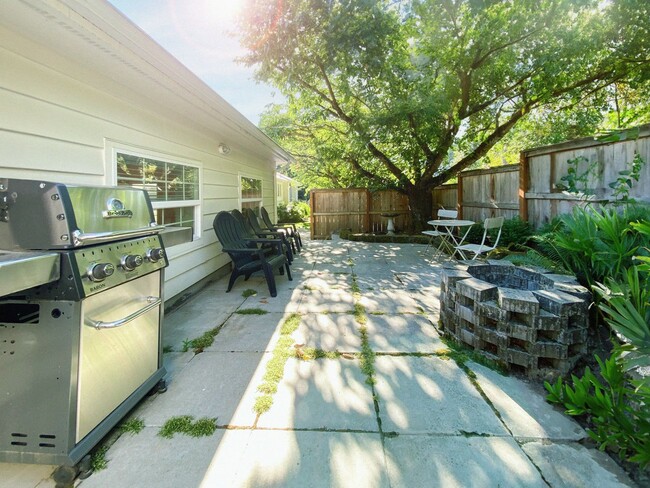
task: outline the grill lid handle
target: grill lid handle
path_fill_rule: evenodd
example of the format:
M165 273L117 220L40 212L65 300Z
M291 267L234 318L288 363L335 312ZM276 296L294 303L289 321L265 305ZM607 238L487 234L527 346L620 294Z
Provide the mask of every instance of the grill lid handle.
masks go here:
M138 237L153 234L157 234L164 230L165 226L155 224L147 228L141 228L128 231L91 233L84 233L77 230L73 232L73 244L76 246L81 246L112 241L117 239Z

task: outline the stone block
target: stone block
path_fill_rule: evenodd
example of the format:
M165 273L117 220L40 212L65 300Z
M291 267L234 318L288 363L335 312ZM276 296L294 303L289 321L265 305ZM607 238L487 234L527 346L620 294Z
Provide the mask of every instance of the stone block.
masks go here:
M441 273L441 283L444 283L447 289L455 289L455 285L459 280L463 280L472 277L472 275L465 271L452 269L444 269Z
M480 315L496 321L504 321L509 319L508 311L504 310L500 308L495 300L491 300L485 302L475 303L475 312Z
M532 292L539 302L541 308L547 311L560 316L567 316L579 313L585 313L587 304L582 300L567 293L557 290L540 290Z
M506 288L498 288L498 299L497 301L500 307L505 310L514 312L534 315L538 313L540 308L540 304L533 293L537 293L524 290L517 290Z
M548 341L537 341L532 347L530 351L533 355L540 357L556 359L567 359L568 355L568 346L566 345Z
M559 316L542 309L540 309L538 315L531 316L530 323L532 327L539 330L558 331L566 327L568 323L568 318Z
M508 343L508 336L501 332L494 330L486 328L477 328L476 334L479 338L488 343L495 345L499 348L506 347Z
M470 278L464 280L458 281L456 285L456 290L457 294L467 297L475 301L481 302L494 299L496 296L497 286L491 283L475 278Z
M556 340L560 343L566 345L581 344L586 342L587 336L587 328L570 328L559 332Z
M455 308L455 314L460 318L474 325L478 323L477 317L472 308L464 306L457 302Z
M475 348L480 346L480 339L472 332L466 329L461 329L456 337L462 342L474 348Z
M536 358L530 354L525 351L517 349L511 348L507 348L505 351L505 358L506 362L522 366L525 368L531 368L536 366Z
M537 331L533 328L524 323L518 322L499 322L498 330L506 334L511 337L525 341L530 342L534 342L537 338Z
M555 287L556 289L569 294L575 297L588 302L592 302L592 295L588 289L576 283L555 283Z
M512 262L503 260L495 260L489 259L488 258L487 263L492 266L507 267L515 267L515 266Z

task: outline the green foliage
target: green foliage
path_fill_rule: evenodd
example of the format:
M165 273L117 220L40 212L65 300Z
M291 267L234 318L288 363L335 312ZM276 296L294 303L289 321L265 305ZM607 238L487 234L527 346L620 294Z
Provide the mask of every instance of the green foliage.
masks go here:
M615 181L610 183L609 187L613 189L613 194L614 198L617 203L631 203L634 201L629 198L629 192L635 182L639 181L641 171L646 163L636 151L633 160L630 164L630 169L623 170L619 172L619 175Z
M278 221L285 223L299 223L303 222L309 218L310 212L309 204L302 202L292 202L288 204L282 203L277 206Z
M413 0L405 2L354 0L285 0L280 4L263 0L249 0L238 25L242 44L248 50L243 62L256 68L257 77L276 86L287 97L285 106L271 108L262 121L263 130L293 154L296 163L291 166L298 179L309 187L341 187L398 188L407 193L416 225L429 219L431 208L420 196L484 158L492 148L530 115L537 114L550 135L559 127L568 137L593 132L599 112L607 107L608 97L597 97L613 83L645 85L650 41L644 21L649 12L644 2L625 0L615 2L559 0L499 2ZM553 115L577 106L576 115L559 122ZM591 98L596 109L583 110L582 102Z
M257 291L253 289L247 289L242 292L242 297L246 298L257 295Z
M140 418L133 418L123 422L120 426L119 429L121 433L126 433L137 434L141 432L145 427L144 420Z
M532 266L546 269L555 273L564 274L569 273L560 259L554 259L533 249L529 249L524 253L516 253L510 254L504 257L503 260L511 262L518 266Z
M254 404L253 409L259 416L269 410L273 404L273 396L277 391L277 387L283 376L286 362L294 353L291 349L295 342L291 336L299 326L301 318L300 314L294 313L287 317L280 328L280 336L274 348L271 359L267 362L263 382L259 385L257 389L262 395L258 396Z
M589 186L589 182L598 166L598 161L590 161L582 155L567 161L567 174L559 179L564 183L556 183L557 188L568 192L586 197L595 193ZM586 167L581 171L581 166Z
M236 314L245 315L264 315L268 313L269 312L260 308L246 308L244 309L240 309L235 312Z
M191 349L193 349L195 354L201 353L205 348L209 347L213 344L215 336L220 332L220 327L216 327L206 332L201 336L192 340L187 339L183 340L183 344L182 351L186 352Z
M640 219L648 220L650 213L646 207L631 207L620 213L610 207L600 210L590 207L575 207L572 213L562 216L559 224L551 231L537 238L543 243L542 250L553 249L553 256L561 259L567 269L574 273L582 284L590 288L598 282L603 283L609 278L617 280L624 277L628 269L633 263L635 255L648 255L644 248L650 247L650 237L637 231L632 223Z
M194 421L194 417L188 415L173 417L166 421L161 428L158 434L160 437L171 439L176 433L187 435L191 437L201 437L210 436L215 432L217 427L216 423L217 419L215 418L204 418Z
M613 356L604 362L596 356L600 369L601 380L587 368L582 378L572 375L570 384L559 378L555 384L544 382L548 393L547 400L564 406L567 414L575 416L585 416L593 427L586 431L599 445L601 450L609 448L625 460L637 463L643 467L650 463L650 411L647 407L650 396L650 391L647 387L635 388L629 384L620 365Z
M90 462L91 470L95 473L107 468L108 464L106 458L106 454L109 447L106 445L101 445L92 452L91 457L91 464Z
M534 232L531 226L528 222L523 221L518 217L505 220L501 232L501 237L499 241L499 246L514 250L522 248L527 242ZM480 243L483 236L484 230L482 223L472 226L466 238L466 242L471 243ZM488 237L493 243L496 238L498 233L498 230L489 230Z

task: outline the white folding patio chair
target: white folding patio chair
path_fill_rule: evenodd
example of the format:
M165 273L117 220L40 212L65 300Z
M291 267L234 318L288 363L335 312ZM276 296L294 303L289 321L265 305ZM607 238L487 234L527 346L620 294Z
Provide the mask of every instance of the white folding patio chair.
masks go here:
M501 234L503 224L505 219L502 215L501 217L491 218L486 218L483 224L484 230L482 240L480 244L466 244L455 247L464 261L467 259L464 252L475 253L471 260L475 260L480 254L487 253L495 249L498 245ZM485 242L489 231L498 228L497 236L493 244L489 245Z
M431 245L434 238L437 237L443 239L447 238L447 233L441 231L437 230L428 230L422 231L422 234L429 236L429 241L427 247L425 250L425 253ZM454 210L439 209L437 215L438 219L457 219L458 211Z

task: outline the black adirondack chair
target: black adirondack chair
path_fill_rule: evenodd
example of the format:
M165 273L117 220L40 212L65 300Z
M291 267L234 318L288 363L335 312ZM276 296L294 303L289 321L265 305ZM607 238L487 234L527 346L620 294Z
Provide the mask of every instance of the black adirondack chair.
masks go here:
M246 281L256 271L263 271L271 296L277 296L277 290L273 271L277 268L282 275L286 269L288 279L292 280L289 264L282 248L282 242L278 239L247 239L243 226L231 213L223 211L218 213L213 222L213 228L222 246L224 252L228 253L233 263L233 270L230 277L227 292L231 290L235 281L239 276L244 275ZM275 246L277 252L267 256L265 250L260 246L264 244L270 244Z
M290 243L292 251L293 251L294 255L297 251L294 240L290 238L287 232L270 229L268 227L262 226L257 216L252 209L248 208L244 208L242 212L248 221L251 226L257 234L263 234L271 232L275 235L280 236L284 236L285 240Z
M293 253L289 243L285 235L278 235L277 233L268 231L269 232L256 233L250 223L238 209L233 209L230 213L238 220L243 227L247 238L249 239L266 238L278 238L282 241L284 250L289 264L293 263ZM267 256L269 252L275 252L275 245L265 244L262 246L267 252Z
M260 212L261 217L263 221L267 228L277 231L284 231L291 240L295 242L295 246L299 253L302 247L302 243L300 235L296 228L295 224L275 224L271 221L270 216L267 210L263 207L261 207Z

